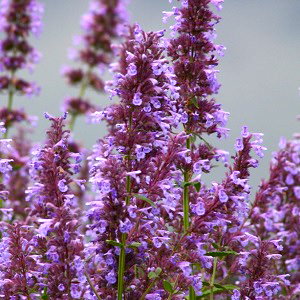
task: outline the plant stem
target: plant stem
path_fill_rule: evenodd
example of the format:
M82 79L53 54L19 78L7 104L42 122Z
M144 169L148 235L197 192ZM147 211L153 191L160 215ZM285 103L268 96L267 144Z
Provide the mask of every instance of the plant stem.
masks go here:
M214 298L213 290L216 273L217 267L218 258L216 257L214 258L213 267L213 271L210 283L211 292L210 296L210 300L213 300Z
M190 287L189 290L189 300L196 300L196 295L194 290L193 287Z
M7 108L10 112L12 110L13 102L13 100L14 92L12 88L10 88L8 96L8 104Z
M189 202L189 187L190 186L184 185L183 196L183 200L184 224L184 231L186 235L190 225L189 222L189 209L190 211ZM195 296L196 296L195 292L192 286L190 287L189 288L189 300L195 300ZM184 181L185 183L190 181L190 173L189 171L185 171L184 174ZM186 145L187 149L191 149L191 140L189 136L186 142L186 143Z
M183 197L183 206L184 220L183 218L184 226L184 231L186 232L189 228L189 186L185 185L184 184ZM188 172L187 169L184 173L184 183L189 182L190 178L189 170ZM186 143L187 150L191 148L191 142L189 136Z
M88 85L87 74L83 79L80 88L78 96L78 98L83 98L86 92ZM71 119L69 123L69 127L72 132L74 130L75 122L77 117L76 114L72 114ZM91 68L89 68L87 72L88 75L91 71Z
M125 246L127 235L123 233L121 238L121 242L123 246L120 250L119 260L118 267L118 300L122 300L123 298L124 279L125 263Z
M147 288L146 290L141 297L140 300L144 300L147 295L151 290L154 285L158 279L158 277L154 279Z
M8 101L7 110L10 111L12 110L13 104L14 91L14 87L13 87L12 83L15 73L15 71L11 71L11 81L9 86ZM8 131L9 127L7 127L3 137L6 139L8 136Z
M85 272L85 275L90 286L98 300L101 300L101 298L97 292L97 291L90 278L87 272Z
M189 188L186 184L184 187L183 194L183 202L184 222L184 229L185 233L188 229L189 227ZM184 174L184 182L188 182L189 178L188 174L186 171Z
M125 261L125 254L126 244L127 234L125 233L123 233L121 237L121 242L123 246L120 250L119 260L118 267L118 300L122 300L124 285L124 281ZM128 194L126 197L126 205L129 205L130 201L131 184L131 178L128 174L126 177L126 190Z
M72 114L71 119L69 123L69 127L71 131L73 131L76 119L77 116L74 114Z

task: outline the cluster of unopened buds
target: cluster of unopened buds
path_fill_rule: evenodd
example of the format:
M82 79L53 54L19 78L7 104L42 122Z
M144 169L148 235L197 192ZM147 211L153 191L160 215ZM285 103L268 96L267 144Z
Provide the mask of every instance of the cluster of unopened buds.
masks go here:
M76 49L71 51L71 57L80 67L63 67L62 73L70 85L79 87L78 95L65 98L62 106L64 113L60 118L44 113L50 124L45 140L38 145L30 141L25 121L34 121L24 110L14 109L13 104L16 95L37 94L37 85L21 78L19 71L33 67L40 55L30 44L30 36L40 33L42 6L38 0L1 0L0 27L3 33L0 42L0 91L8 101L0 110L0 153L0 299L74 299L133 300L230 299L235 300L298 299L300 295L300 144L298 135L291 141L281 140L278 152L274 153L270 166L270 177L262 181L255 194L250 186L251 169L258 167L259 161L264 155L263 134L250 132L247 126L243 126L231 154L212 145L213 138L226 138L229 132L226 126L229 115L215 99L220 86L217 80L218 58L224 55L225 47L215 43L216 27L220 20L217 11L222 9L223 0L178 0L171 12L163 12L163 22L175 18L168 38L164 30L146 33L138 24L130 25L126 12L127 0L91 0L88 13L82 17L82 35L76 38ZM86 116L88 121L95 124L107 122L107 134L96 142L92 150L85 149L74 135L73 129L79 115ZM89 88L97 93L107 93L107 98L118 98L117 102L105 108L87 98ZM205 184L215 166L225 169L223 179ZM113 79L105 82L102 75L108 68L113 74Z

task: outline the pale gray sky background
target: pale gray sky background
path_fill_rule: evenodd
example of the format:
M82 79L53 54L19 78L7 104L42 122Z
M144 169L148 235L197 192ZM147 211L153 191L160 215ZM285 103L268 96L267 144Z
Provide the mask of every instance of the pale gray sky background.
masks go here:
M260 177L266 176L271 152L277 149L278 140L282 136L291 137L300 127L295 118L300 111L300 99L298 89L300 85L300 0L225 0L223 11L220 13L223 19L217 28L218 36L218 42L223 44L228 48L225 57L221 59L219 80L223 84L216 101L223 104L223 108L231 113L228 126L231 130L230 138L217 144L227 150L232 150L235 139L239 134L242 125L247 124L251 131L264 133L265 144L269 149L259 169L253 172L257 182ZM79 20L88 7L88 1L78 0L43 0L45 6L44 31L41 37L35 44L43 54L43 58L31 79L36 80L42 87L41 95L35 99L18 99L18 105L24 105L29 113L40 117L39 125L37 129L36 138L41 138L48 122L43 119L43 112L47 111L53 114L59 114L62 99L68 95L75 95L76 91L69 88L61 78L60 73L61 66L67 63L67 50L71 45L73 36L80 33ZM167 0L131 0L130 10L132 22L138 22L146 30L160 30L164 25L161 20L163 10L170 10L171 6ZM105 127L97 125L85 125L83 119L76 124L76 136L84 141L88 145L92 145L98 137L103 136ZM93 97L93 101L103 106L109 103L106 97L98 95Z

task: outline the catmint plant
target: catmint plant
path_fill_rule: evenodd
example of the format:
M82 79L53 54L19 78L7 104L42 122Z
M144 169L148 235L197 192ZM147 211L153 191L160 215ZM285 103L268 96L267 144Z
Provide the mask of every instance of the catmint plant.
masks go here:
M299 135L289 142L283 138L271 161L269 178L262 181L255 194L250 184L251 170L258 167L260 159L264 156L263 134L250 132L244 125L230 153L214 146L212 136L222 139L230 132L225 126L229 115L215 99L220 86L217 80L219 56L223 56L225 47L216 43L216 25L221 21L216 11L222 10L223 0L180 0L170 13L164 11L163 22L173 16L175 20L168 38L165 30L145 32L139 24L129 25L125 8L128 2L124 0L91 0L88 13L82 17L83 35L75 39L77 47L70 55L81 66L64 68L63 74L70 85L79 87L79 95L65 99L63 117L44 116L51 123L44 142L34 144L27 139L28 130L21 124L10 140L6 133L15 123L25 120L32 120L25 111L13 108L14 95L33 94L38 88L20 77L21 69L32 69L39 55L29 42L30 34L38 34L40 30L42 6L35 0L1 0L0 27L3 32L0 50L0 89L8 98L8 106L0 110L0 132L3 136L0 142L0 299L139 300L226 300L245 300L298 299L300 294L299 275L299 197ZM72 139L74 123L78 115L87 115L91 124L107 123L107 134L96 142L92 150L85 149L79 141ZM112 104L100 110L98 105L89 102L87 93L89 89L95 93L107 92ZM224 174L220 180L212 180L212 169L217 166L224 169ZM113 73L113 80L104 81L103 73L108 69ZM211 180L203 180L207 173Z
M298 170L299 166L299 138L296 133L294 139L289 141L284 138L282 138L279 144L279 150L274 152L270 167L270 175L269 179L262 182L256 196L251 212L251 220L254 226L256 235L263 239L276 239L282 241L281 257L276 261L276 265L278 276L284 283L283 293L289 299L297 298L300 294L299 277L299 239L298 235L299 219L299 174ZM279 298L284 300L284 295Z
M146 33L137 25L131 28L125 42L119 49L120 63L115 67L117 71L114 82L110 83L110 89L112 96L117 95L121 98L120 104L113 105L100 112L95 112L93 118L106 120L109 127L109 135L98 143L92 155L93 163L91 169L92 176L91 181L98 195L95 202L91 203L90 216L92 223L91 229L95 235L94 247L99 256L98 260L101 265L106 265L105 271L100 274L99 295L107 295L112 299L116 297L121 300L124 293L131 285L138 262L142 260L144 255L139 245L146 247L147 243L141 231L153 214L151 206L152 200L148 200L145 194L152 182L152 176L157 176L155 170L152 175L150 171L154 167L156 155L166 152L168 143L173 105L170 99L169 90L172 90L173 75L163 54L163 47L159 44L164 32L155 32ZM160 67L159 73L155 70ZM126 263L129 258L132 262Z
M40 57L40 53L30 44L29 39L30 35L39 36L41 29L41 17L43 10L42 4L36 0L28 0L24 1L14 0L1 1L0 18L0 28L4 35L0 43L0 67L1 73L0 80L2 93L6 94L8 98L8 102L7 107L1 109L0 115L3 122L4 120L7 130L15 122L19 122L23 120L31 120L23 110L13 109L13 100L15 95L34 95L39 92L39 88L34 82L29 82L21 77L18 73L22 70L26 70L32 71L35 65L38 61Z
M92 0L89 5L89 11L82 16L81 24L83 31L83 35L75 37L74 42L79 48L75 48L70 51L70 58L81 65L78 67L64 67L62 73L70 85L79 87L79 91L78 96L66 98L63 105L64 111L68 111L71 115L70 126L72 130L76 117L80 115L86 115L96 110L96 107L86 99L86 93L88 89L94 90L96 92L104 92L104 80L101 78L104 72L113 60L114 56L113 41L118 38L126 31L125 26L128 18L126 10L127 0Z
M52 122L51 128L47 132L47 138L44 147L35 150L32 162L32 169L31 173L35 184L29 188L27 192L28 193L27 200L31 202L30 222L36 227L35 246L35 250L39 255L41 270L39 277L39 282L44 294L54 299L65 298L74 299L78 299L85 294L86 284L86 278L84 274L84 257L82 236L79 230L80 212L78 211L76 199L70 188L70 184L81 184L72 178L73 174L78 170L78 164L77 159L79 154L70 152L68 148L68 144L69 132L64 129L66 116L59 118L54 118L46 113L46 118Z

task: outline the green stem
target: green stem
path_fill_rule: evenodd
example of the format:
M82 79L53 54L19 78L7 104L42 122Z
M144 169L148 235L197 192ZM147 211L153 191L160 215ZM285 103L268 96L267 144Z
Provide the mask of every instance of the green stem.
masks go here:
M12 110L13 102L13 100L14 92L12 88L10 88L8 96L8 104L7 108L10 112Z
M78 98L83 98L85 94L88 87L88 83L87 76L85 76L82 81L82 83L79 91ZM72 114L71 119L69 123L69 127L72 132L74 129L75 123L77 116L74 114ZM91 68L89 68L87 72L88 75L91 71Z
M90 278L87 272L85 272L85 275L90 286L96 296L98 300L101 300L101 298L97 292L97 291Z
M189 228L189 186L185 185L184 187L183 194L183 210L184 216L183 220L184 224L184 228L185 234ZM184 182L189 182L190 178L189 171L185 171L184 174ZM191 147L191 143L190 138L188 138L186 144L187 149L190 149Z
M76 114L72 114L71 117L69 124L69 127L72 132L74 129L74 127L77 115Z
M186 234L188 230L190 225L189 222L189 212L190 208L189 203L189 186L185 185L184 187L183 194L183 200L184 224L184 231ZM189 300L194 300L196 299L196 295L194 290L193 287L189 287ZM184 174L184 182L189 182L190 180L190 175L189 171L185 171ZM191 140L189 136L186 142L186 143L186 145L187 149L191 149Z
M83 98L85 94L88 84L88 82L86 78L87 77L85 77L82 82L79 93L78 97L81 98Z
M183 194L183 204L184 220L183 218L184 224L184 229L185 233L188 229L189 227L189 187L185 185L184 187ZM185 171L184 176L184 181L187 182L188 182L189 178L187 171L186 173Z
M118 300L122 300L123 296L124 284L125 261L125 254L126 244L127 234L123 233L121 237L122 249L121 247L120 252L118 266ZM130 201L131 183L131 178L128 174L126 177L126 190L128 194L126 197L126 205L129 205Z
M123 298L124 281L125 263L125 246L127 235L123 233L121 239L121 241L123 246L120 250L119 260L118 267L118 300L122 300Z
M144 300L147 295L151 290L154 285L158 279L158 277L154 279L147 288L141 297L140 300Z
M7 110L10 111L12 110L13 105L14 89L14 88L11 82L12 82L14 77L15 73L13 70L11 73L11 81L9 86L8 101ZM9 127L7 127L3 137L6 139L8 137L8 133Z
M196 294L192 286L191 288L190 286L189 291L189 300L196 300Z
M213 300L214 298L213 290L216 273L217 267L218 258L216 257L214 258L213 267L213 271L210 283L211 292L210 296L210 300Z

